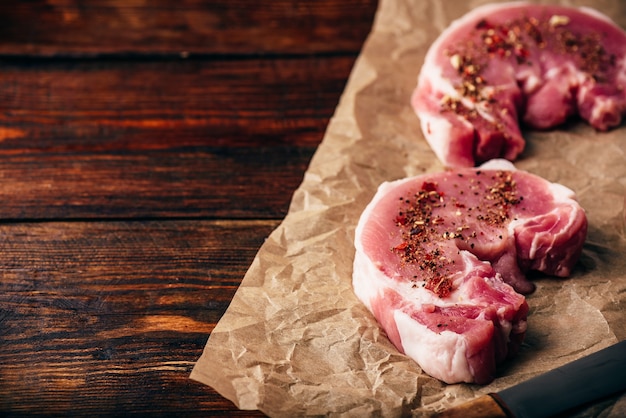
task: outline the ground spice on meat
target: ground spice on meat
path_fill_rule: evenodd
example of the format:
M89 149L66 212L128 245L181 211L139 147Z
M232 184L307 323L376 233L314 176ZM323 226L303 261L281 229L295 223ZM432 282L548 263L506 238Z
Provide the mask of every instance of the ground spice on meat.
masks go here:
M399 209L394 221L400 232L402 241L390 250L399 256L403 264L417 266L422 272L425 278L424 287L432 291L442 298L448 296L453 289L453 284L449 267L452 261L444 256L437 243L449 240L459 240L467 242L470 249L474 247L472 240L477 237L476 231L472 230L465 220L472 218L493 226L498 226L508 221L511 207L520 203L524 198L518 195L514 178L509 171L482 172L478 170L469 175L458 174L460 184L453 184L455 188L464 188L480 198L472 200L476 205L470 205L463 200L461 190L458 197L447 196L439 189L437 184L432 182L424 182L419 190L411 196L403 196L399 198ZM451 212L456 222L446 218Z
M483 88L489 84L484 77L484 70L494 58L507 59L514 58L517 64L530 64L532 50L545 48L549 45L556 52L570 57L581 69L598 82L605 80L607 72L615 67L616 56L607 53L603 47L601 34L594 33L580 34L568 30L569 17L554 15L547 19L540 20L529 17L524 17L502 24L494 23L486 19L481 19L475 26L475 35L472 40L458 45L446 53L450 58L450 63L460 76L460 80L455 87L459 97L443 96L441 103L441 112L452 111L470 120L478 116L474 108L463 104L463 100L490 106L494 101L491 90Z

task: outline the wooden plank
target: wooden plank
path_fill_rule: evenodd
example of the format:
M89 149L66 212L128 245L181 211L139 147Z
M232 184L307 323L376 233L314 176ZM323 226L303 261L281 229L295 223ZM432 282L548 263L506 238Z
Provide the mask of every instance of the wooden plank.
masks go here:
M0 64L0 93L3 109L0 115L0 219L55 219L109 217L186 217L281 218L286 213L291 195L298 185L335 109L354 61L355 57L311 57L294 59L213 61L209 60L85 61L13 61Z
M0 189L3 203L0 207L0 217L4 220L26 219L33 220L128 218L201 217L243 219L253 218L264 219L282 218L287 211L291 195L300 182L314 148L264 147L249 147L234 149L210 147L199 147L188 150L167 152L151 151L115 154L103 152L93 154L67 153L63 155L0 157L0 172L3 177Z
M278 0L267 2L244 0L180 0L176 2L157 0L148 2L141 0L94 0L87 2L76 0L56 1L35 0L26 2L7 1L0 4L0 54L53 56L66 55L139 54L261 54L357 52L370 30L377 4L376 0Z
M0 252L3 256L0 272L0 415L36 414L43 411L50 415L87 415L178 414L196 416L233 409L232 404L207 387L189 380L188 375L203 349L208 336L228 305L257 250L269 233L278 225L278 221L171 221L127 222L55 222L0 225Z
M200 144L231 145L268 143L293 144L292 133L320 130L333 112L355 60L355 56L339 57L312 57L288 59L212 60L81 61L71 60L38 61L20 60L0 62L0 96L2 103L0 142L2 149L20 147L22 143L14 140L29 137L29 149L44 148L67 149L95 147L95 143L105 140L111 144L110 148L162 148L162 142L173 141L185 146ZM133 133L143 129L160 134L145 138L139 143L119 138L120 134ZM304 136L305 145L318 143L318 137ZM255 138L249 142L250 134L262 136L262 142ZM205 135L197 138L198 130Z

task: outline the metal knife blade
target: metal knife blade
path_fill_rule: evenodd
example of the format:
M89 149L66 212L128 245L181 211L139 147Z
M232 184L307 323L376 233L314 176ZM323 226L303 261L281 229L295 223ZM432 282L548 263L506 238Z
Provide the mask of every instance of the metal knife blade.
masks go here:
M625 340L521 383L496 393L482 396L465 404L450 409L436 415L440 418L466 417L481 418L546 418L598 399L614 394L626 391L626 340Z

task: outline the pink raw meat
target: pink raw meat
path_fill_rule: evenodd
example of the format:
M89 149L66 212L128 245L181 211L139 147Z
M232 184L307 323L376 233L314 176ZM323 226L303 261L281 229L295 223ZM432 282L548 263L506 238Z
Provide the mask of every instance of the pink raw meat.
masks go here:
M520 121L535 129L547 129L560 125L576 113L598 130L603 131L619 125L626 110L626 33L607 17L592 9L516 3L486 5L475 9L451 24L432 45L427 54L411 102L420 120L424 135L439 159L448 167L473 166L494 158L516 159L523 150L525 143L520 131Z
M493 380L497 364L515 353L525 334L528 306L522 293L531 292L535 286L524 277L530 269L561 277L569 275L581 252L587 229L586 216L569 189L513 167L507 160L494 160L478 169L466 168L409 178L383 184L363 213L356 228L353 284L356 295L374 315L394 345L417 362L427 374L449 383L464 382L486 383Z

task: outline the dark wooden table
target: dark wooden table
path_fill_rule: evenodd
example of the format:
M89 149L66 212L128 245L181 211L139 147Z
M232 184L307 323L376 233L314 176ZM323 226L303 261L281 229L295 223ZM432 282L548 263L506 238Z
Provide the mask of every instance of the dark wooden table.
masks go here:
M263 239L279 224L335 109L353 65L372 24L377 4L375 0L282 0L270 1L128 0L2 1L0 16L0 416L219 415L255 415L237 408L213 390L187 378L215 325L225 311Z

